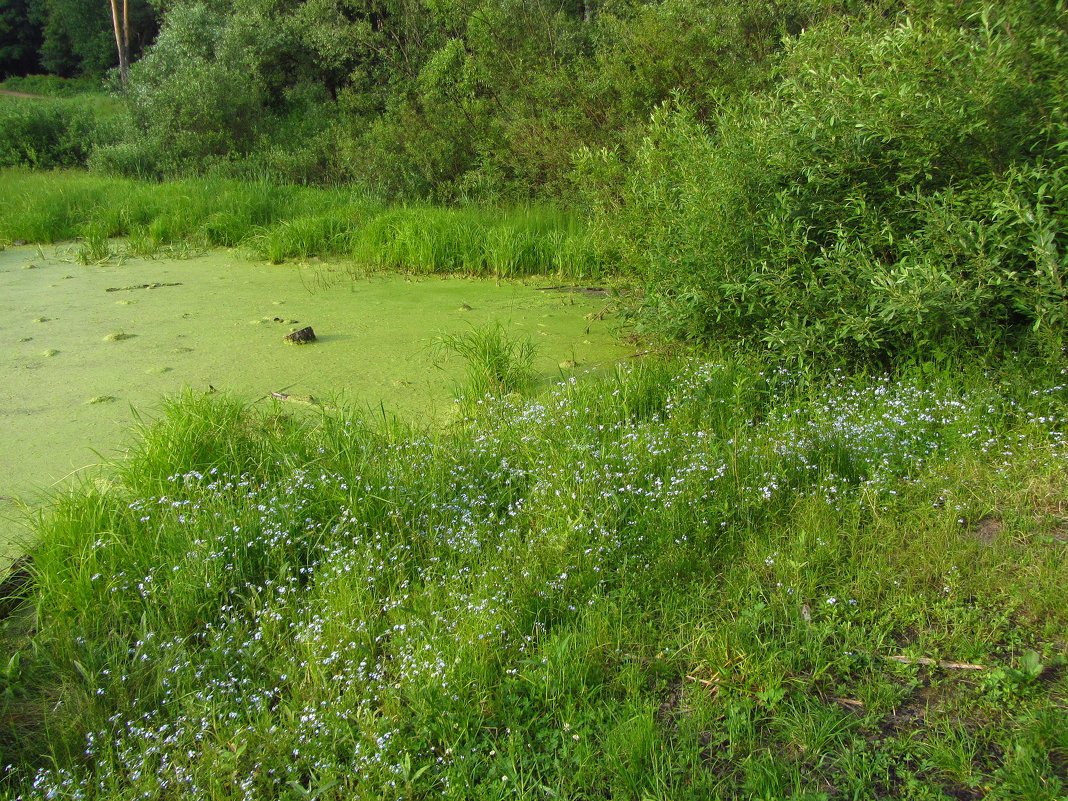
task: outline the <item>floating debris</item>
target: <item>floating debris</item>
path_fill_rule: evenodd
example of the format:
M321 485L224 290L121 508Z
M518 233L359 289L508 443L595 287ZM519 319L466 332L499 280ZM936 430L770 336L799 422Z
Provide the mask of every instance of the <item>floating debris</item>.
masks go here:
M104 290L108 292L129 291L143 289L151 289L169 287L182 286L181 282L163 283L157 282L157 283L133 285L124 287L110 287Z
M606 296L609 292L608 288L602 287L584 287L578 286L556 285L557 286L535 287L535 291L552 291L566 293L573 293L598 297Z
M271 392L270 395L278 400L313 405L320 405L318 401L311 395L304 395L292 394L281 392Z
M114 332L107 334L104 338L105 341L120 341L132 338L137 335L121 332Z
M93 405L109 403L116 401L116 397L109 395L100 395L92 398L87 401L87 405Z

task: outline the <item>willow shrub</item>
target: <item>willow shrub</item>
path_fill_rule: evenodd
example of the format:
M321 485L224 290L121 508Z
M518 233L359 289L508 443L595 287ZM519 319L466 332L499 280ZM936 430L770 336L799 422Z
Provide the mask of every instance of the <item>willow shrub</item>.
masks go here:
M122 121L107 106L107 101L100 103L87 102L79 98L45 98L24 99L4 98L0 105L0 167L19 166L48 169L85 166L94 147L111 143L119 139L123 132Z
M628 153L585 152L577 169L590 191L606 256L647 281L644 323L672 335L698 339L742 337L800 357L820 353L862 357L925 350L936 344L1001 345L1030 335L1057 342L1064 326L1064 259L1056 236L1065 223L1068 177L1064 159L1067 39L1054 14L1011 3L996 10L973 3L961 8L930 6L888 21L877 15L866 21L832 19L803 34L787 47L775 91L729 104L707 125L680 102L662 106L652 117L645 136Z

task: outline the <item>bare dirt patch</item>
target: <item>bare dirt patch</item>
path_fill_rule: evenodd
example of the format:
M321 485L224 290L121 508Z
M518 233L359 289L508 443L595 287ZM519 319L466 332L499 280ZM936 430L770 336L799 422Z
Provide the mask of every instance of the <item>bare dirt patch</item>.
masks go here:
M988 515L983 517L970 529L969 534L981 544L987 546L992 546L1004 527L1001 520L998 516Z
M10 90L0 89L0 96L5 96L28 99L45 99L45 96L41 95L33 94Z

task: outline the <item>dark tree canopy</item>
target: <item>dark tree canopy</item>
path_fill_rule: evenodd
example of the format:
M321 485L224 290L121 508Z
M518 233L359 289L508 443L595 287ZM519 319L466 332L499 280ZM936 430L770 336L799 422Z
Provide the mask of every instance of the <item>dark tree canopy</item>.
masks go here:
M0 0L0 80L10 76L31 74L41 71L40 50L43 38L42 31L43 10L39 0Z

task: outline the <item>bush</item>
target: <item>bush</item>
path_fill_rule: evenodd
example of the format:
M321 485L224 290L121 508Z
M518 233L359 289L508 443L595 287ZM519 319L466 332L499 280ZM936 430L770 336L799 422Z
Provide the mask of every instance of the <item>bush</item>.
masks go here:
M28 166L38 168L47 168L85 166L94 146L118 140L122 126L116 121L101 121L89 106L73 100L5 99L0 105L0 166Z
M644 137L626 154L585 152L577 174L592 187L603 249L648 283L644 323L668 334L698 339L743 337L793 355L886 355L957 343L970 346L1014 343L1033 334L1057 340L1064 320L1064 268L1056 234L1064 226L1067 172L1060 143L1064 141L1066 35L1024 4L992 10L972 4L931 9L891 20L835 18L808 31L786 49L775 91L731 103L706 127L685 103L667 104L654 114Z

